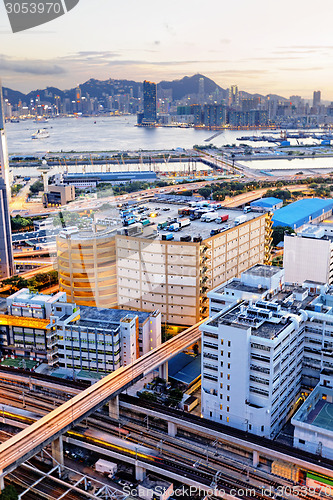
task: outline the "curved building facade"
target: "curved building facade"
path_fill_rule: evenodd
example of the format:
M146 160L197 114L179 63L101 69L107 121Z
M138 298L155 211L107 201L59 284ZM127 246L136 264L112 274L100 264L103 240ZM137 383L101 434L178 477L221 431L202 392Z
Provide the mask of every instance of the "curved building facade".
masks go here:
M57 254L60 290L65 291L69 300L80 305L111 308L117 306L117 289L115 231L105 231L99 234L87 233L86 232L74 233L64 231L58 234L57 243Z

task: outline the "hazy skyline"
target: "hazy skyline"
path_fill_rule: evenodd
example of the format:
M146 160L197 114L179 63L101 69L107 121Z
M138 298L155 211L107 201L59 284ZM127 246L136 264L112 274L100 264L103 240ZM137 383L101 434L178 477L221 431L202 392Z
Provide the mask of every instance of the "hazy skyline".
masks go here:
M0 75L5 86L26 92L51 85L64 89L70 88L91 78L104 79L112 78L142 80L146 78L155 81L174 79L200 72L225 88L235 83L243 90L254 93L275 93L288 97L295 94L311 99L313 90L321 89L324 100L333 100L333 90L330 85L333 75L331 60L333 53L333 42L330 38L332 3L326 0L317 5L307 0L281 1L275 4L262 0L228 2L213 0L205 6L201 0L171 0L167 3L159 4L152 0L129 1L116 4L107 0L80 0L78 6L66 15L41 27L17 34L11 33L3 3L0 4Z

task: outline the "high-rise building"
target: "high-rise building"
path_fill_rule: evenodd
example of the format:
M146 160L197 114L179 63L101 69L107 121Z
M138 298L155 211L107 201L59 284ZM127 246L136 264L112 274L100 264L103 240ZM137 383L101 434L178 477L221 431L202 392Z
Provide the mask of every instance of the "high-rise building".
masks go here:
M318 90L313 92L313 107L317 107L320 106L321 102L321 91Z
M143 83L143 92L144 110L144 114L142 123L151 124L155 123L157 119L157 109L156 88L156 84L145 80Z
M13 273L14 268L12 246L11 228L10 223L9 207L8 205L10 197L9 164L7 144L5 129L4 107L2 93L2 87L0 81L0 278L5 278L11 276Z
M204 89L204 78L202 77L200 78L199 79L199 89L198 93L199 103L202 104L204 103L205 90Z
M229 90L229 105L232 106L238 106L239 104L239 95L238 86L236 85L232 85Z

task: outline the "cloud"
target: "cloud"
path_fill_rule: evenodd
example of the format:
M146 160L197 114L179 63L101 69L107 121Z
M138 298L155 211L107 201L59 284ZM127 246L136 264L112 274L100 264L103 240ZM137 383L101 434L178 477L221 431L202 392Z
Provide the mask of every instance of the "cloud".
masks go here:
M322 67L318 66L316 67L305 67L301 68L297 67L292 67L278 68L278 71L287 71L306 72L311 71L309 72L317 71L321 71L327 68L323 66Z
M7 71L15 73L24 73L34 75L57 75L65 73L66 71L65 69L57 64L54 64L39 60L21 60L8 58L4 55L0 55L0 71Z

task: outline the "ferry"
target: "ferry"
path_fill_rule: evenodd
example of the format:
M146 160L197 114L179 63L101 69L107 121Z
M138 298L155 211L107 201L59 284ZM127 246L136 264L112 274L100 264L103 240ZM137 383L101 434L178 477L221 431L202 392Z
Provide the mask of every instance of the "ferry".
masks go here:
M48 131L44 128L43 129L39 129L32 135L32 139L44 139L50 137L50 135Z

